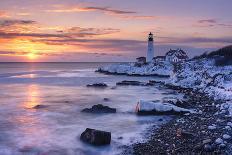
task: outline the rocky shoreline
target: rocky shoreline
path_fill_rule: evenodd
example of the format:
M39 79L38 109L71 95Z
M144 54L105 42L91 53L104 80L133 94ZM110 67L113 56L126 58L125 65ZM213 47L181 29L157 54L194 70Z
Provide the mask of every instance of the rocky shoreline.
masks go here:
M150 136L147 142L136 143L131 146L127 146L123 154L148 155L159 154L230 154L230 150L231 142L229 134L232 126L228 126L228 121L230 121L231 117L227 117L223 114L218 113L219 109L217 105L221 105L223 101L217 100L217 101L203 93L198 92L191 89L186 89L170 85L164 85L168 88L176 90L177 92L184 93L186 100L180 103L182 107L188 108L192 108L196 109L199 113L190 114L182 116L175 116L174 119L160 127L159 129L154 128L153 130L149 131Z
M99 69L94 72L97 72L108 75L124 75L131 76L146 77L157 77L164 78L168 78L171 76L169 75L155 74L144 74L130 73L132 74L124 73L113 72L102 70L100 67Z

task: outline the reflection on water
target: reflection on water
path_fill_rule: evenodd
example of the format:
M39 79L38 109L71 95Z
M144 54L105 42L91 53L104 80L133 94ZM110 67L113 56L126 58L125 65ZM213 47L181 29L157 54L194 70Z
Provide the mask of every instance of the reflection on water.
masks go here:
M26 92L27 100L23 103L23 107L26 108L32 108L39 104L40 104L40 98L39 94L40 96L39 87L37 85L33 84L29 85Z
M12 78L36 78L38 76L35 74L26 74L24 75L20 75L12 76Z

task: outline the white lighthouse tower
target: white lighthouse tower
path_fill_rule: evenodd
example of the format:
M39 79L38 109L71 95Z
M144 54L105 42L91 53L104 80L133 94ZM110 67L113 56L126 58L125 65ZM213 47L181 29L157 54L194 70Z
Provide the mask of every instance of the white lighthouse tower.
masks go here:
M148 43L147 56L146 60L147 62L151 62L154 56L154 50L153 39L153 35L150 31L150 33L148 37Z

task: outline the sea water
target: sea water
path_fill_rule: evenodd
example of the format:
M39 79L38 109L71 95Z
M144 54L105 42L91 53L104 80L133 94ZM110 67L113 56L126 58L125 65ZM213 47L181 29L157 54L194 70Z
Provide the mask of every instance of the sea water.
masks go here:
M170 90L157 86L119 86L115 87L117 82L124 80L135 80L139 81L164 80L153 77L137 77L118 75L107 75L94 72L98 67L109 63L0 63L0 154L9 155L14 154L18 155L25 154L35 155L39 154L52 155L78 154L88 155L95 154L93 155L117 154L121 152L124 145L129 145L138 141L142 141L146 138L145 132L149 127L154 126L158 127L163 123L167 122L170 118L162 116L136 116L135 111L136 104L140 99L147 100L161 100L168 97L174 97L178 96ZM111 144L107 146L95 147L80 141L80 134L87 128L91 128L111 132L112 136ZM89 108L97 104L101 104L118 109L116 114L100 114L82 113L81 110L85 108ZM103 89L86 87L87 84L99 83L100 82L106 83L109 87ZM38 109L32 108L37 105L46 105L45 108ZM164 121L158 121L161 117ZM110 100L103 100L107 98Z

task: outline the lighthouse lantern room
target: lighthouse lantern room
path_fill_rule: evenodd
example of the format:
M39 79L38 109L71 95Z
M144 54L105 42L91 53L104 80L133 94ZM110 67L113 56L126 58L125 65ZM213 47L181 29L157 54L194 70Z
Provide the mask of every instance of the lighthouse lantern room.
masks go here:
M148 63L151 62L154 56L154 50L153 39L153 35L150 31L150 33L148 37L148 44L147 55L147 59L146 60Z

